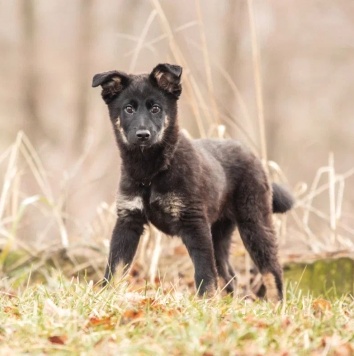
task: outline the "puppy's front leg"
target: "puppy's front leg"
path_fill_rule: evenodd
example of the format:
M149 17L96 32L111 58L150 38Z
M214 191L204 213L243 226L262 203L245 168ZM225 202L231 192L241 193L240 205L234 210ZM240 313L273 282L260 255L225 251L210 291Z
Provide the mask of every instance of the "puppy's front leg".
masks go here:
M114 228L110 245L110 249L107 266L105 272L103 284L107 284L112 277L118 264L122 264L124 275L128 270L135 255L139 241L144 229L144 225L146 222L142 214L138 212L131 212L130 214L123 217L118 217Z
M214 294L217 287L217 274L212 242L211 233L208 228L207 222L203 222L196 225L189 225L188 227L184 227L180 235L191 257L195 271L195 281L196 287L200 296L206 295L211 296Z

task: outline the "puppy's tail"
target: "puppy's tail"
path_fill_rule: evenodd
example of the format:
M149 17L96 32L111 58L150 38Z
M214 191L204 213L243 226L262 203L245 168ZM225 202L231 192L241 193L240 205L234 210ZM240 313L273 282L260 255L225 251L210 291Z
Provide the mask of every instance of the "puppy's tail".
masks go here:
M273 194L272 199L273 213L284 213L289 210L293 207L295 201L294 198L289 191L284 188L280 185L276 183L272 183L272 190Z

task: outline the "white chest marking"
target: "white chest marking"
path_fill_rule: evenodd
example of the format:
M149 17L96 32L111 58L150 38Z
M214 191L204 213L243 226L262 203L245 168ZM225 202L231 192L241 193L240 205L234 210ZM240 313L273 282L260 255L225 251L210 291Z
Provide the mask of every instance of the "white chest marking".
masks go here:
M135 210L143 210L143 203L142 198L138 196L134 197L130 197L122 195L118 195L117 203L118 215L125 215L127 212Z

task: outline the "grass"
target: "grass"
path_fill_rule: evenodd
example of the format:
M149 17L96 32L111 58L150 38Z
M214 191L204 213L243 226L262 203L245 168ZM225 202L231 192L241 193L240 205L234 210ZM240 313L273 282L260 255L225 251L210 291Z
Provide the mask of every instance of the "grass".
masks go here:
M265 302L249 302L245 300L217 297L208 300L200 299L189 293L182 294L170 286L168 290L160 286L147 286L134 291L128 291L126 282L122 281L103 290L86 281L70 280L53 271L46 284L28 285L22 289L14 290L11 281L5 280L1 281L0 340L0 354L46 354L57 353L61 354L152 355L227 355L231 354L244 355L351 355L354 351L354 298L347 296L331 302L324 299L314 299L309 295L305 296L299 291L288 288L284 303L276 306Z

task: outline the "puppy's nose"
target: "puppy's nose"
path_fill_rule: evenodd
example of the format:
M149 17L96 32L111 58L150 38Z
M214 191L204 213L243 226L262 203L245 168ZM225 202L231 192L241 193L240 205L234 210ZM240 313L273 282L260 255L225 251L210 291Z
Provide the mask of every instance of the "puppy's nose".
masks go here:
M136 133L137 138L138 136L139 141L147 141L150 137L151 135L149 130L143 129L145 130L138 130Z

